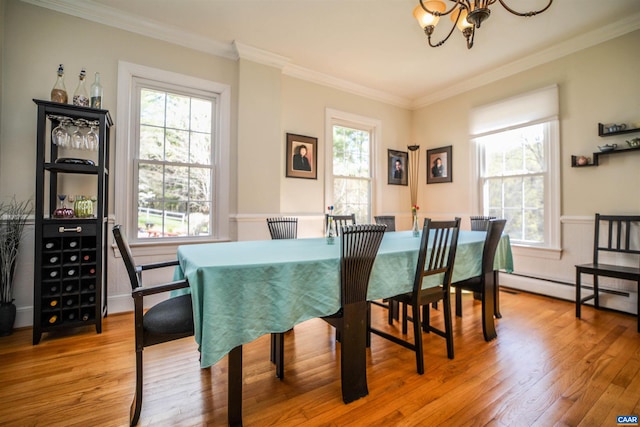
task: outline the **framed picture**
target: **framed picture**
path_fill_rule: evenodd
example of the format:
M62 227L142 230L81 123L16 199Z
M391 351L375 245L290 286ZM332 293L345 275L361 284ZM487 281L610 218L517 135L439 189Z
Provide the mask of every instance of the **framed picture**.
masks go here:
M317 179L317 138L287 133L286 136L286 177L310 179Z
M408 186L408 153L406 152L388 149L388 156L387 160L388 166L388 185L401 185Z
M427 150L427 184L452 182L452 146L438 148Z

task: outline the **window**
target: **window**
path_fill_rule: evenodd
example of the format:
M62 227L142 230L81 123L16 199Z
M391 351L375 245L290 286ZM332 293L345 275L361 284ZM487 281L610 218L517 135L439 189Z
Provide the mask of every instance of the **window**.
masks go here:
M371 223L373 162L372 156L376 134L379 130L380 126L377 121L353 115L332 110L327 110L327 116L328 134L331 138L328 150L327 175L329 181L326 186L328 204L335 206L334 214L339 215L355 213L357 223Z
M472 111L472 134L476 134L472 141L475 145L476 171L478 186L478 205L480 213L507 219L506 231L514 244L553 248L559 248L559 138L557 114L557 87L548 88Z
M116 188L128 196L116 199L116 216L126 218L128 237L134 241L153 241L171 239L223 239L227 237L228 221L228 86L125 63L120 63L119 80L126 80L128 90L125 96L131 109L126 116L119 114L118 119L125 123L124 135L118 134L118 165L131 165L122 175L120 167L116 176Z
M135 190L137 194L137 226L139 239L164 237L211 236L213 203L212 196L214 161L212 147L213 118L216 113L216 94L203 94L198 98L186 92L167 91L150 82L136 79L135 84L139 108L137 140L138 146L136 161L137 185Z

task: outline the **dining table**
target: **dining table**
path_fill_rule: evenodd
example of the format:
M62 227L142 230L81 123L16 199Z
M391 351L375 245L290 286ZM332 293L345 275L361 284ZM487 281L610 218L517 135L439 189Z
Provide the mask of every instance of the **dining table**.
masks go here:
M266 334L284 332L307 320L334 314L341 308L340 293L340 238L331 244L324 238L292 239L224 242L180 245L177 252L179 264L174 273L174 279L187 278L193 302L195 337L200 354L201 368L211 367L228 354L228 425L242 425L242 346ZM367 297L370 302L412 291L420 240L412 231L385 232L371 273ZM341 338L341 351L353 355L347 359L356 361L348 367L341 366L342 392L345 403L367 395L366 368L366 347L350 343L362 343L367 333L366 308L344 306L345 323ZM486 232L460 230L452 278L454 282L479 275ZM513 272L513 261L509 236L504 233L497 249L494 266L496 270ZM493 328L493 298L487 298L483 316L490 319ZM426 282L422 286L436 286L438 282ZM493 289L485 289L485 294L493 296Z

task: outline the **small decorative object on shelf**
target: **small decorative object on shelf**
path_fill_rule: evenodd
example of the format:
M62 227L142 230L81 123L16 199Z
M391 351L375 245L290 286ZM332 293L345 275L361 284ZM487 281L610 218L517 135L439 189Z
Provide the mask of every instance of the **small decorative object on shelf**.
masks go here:
M92 108L96 108L101 109L102 107L102 103L103 89L100 80L100 73L96 72L94 78L94 82L91 87L91 94L90 103Z
M329 214L325 236L326 238L327 244L331 245L335 243L336 232L335 223L333 218L333 214L334 206L332 205L327 207Z
M57 78L53 88L51 92L51 101L66 104L68 101L68 96L64 82L64 68L63 64L60 64L57 73Z
M413 223L412 228L413 236L417 238L420 234L420 230L418 222L418 218L417 211L419 210L419 206L417 205L413 205L411 209L412 213Z
M578 156L576 160L576 164L580 166L584 166L590 163L590 159L584 156Z
M60 206L53 213L53 217L56 218L73 218L74 216L74 210L70 208L66 207L65 202L67 195L63 194L58 194L58 198L60 202Z
M80 106L88 107L90 104L89 95L87 89L85 85L85 80L86 72L84 68L82 68L79 76L79 80L78 85L74 93L73 100L73 105Z

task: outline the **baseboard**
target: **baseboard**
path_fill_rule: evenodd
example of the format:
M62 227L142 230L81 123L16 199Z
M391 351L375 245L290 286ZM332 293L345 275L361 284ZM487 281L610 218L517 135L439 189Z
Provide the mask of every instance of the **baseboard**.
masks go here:
M574 302L575 300L575 285L556 281L513 274L500 273L500 285L512 289L543 295ZM617 291L608 291L605 289L601 289L600 298L600 305L605 308L637 315L637 310L638 292L631 292L625 293ZM588 288L582 290L584 296L589 295L592 291ZM586 305L592 305L594 301L588 301Z

